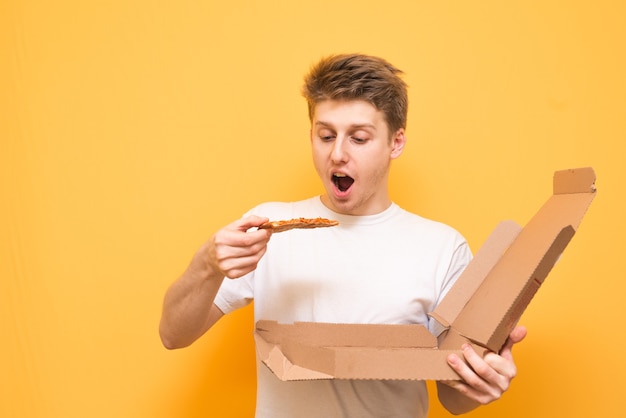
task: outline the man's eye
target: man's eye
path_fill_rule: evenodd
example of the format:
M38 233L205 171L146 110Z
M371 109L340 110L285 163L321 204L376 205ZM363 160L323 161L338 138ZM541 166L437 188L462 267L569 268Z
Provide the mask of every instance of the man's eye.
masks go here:
M363 138L358 137L354 137L353 135L352 140L355 142L359 144L361 144L367 142L367 140Z
M324 141L329 141L333 139L335 137L332 135L320 135L320 139Z

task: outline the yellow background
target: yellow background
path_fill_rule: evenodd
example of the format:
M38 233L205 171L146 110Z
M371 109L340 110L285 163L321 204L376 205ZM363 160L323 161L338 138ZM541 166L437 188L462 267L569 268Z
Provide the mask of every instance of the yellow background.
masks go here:
M302 76L313 62L326 53L363 52L383 56L404 70L410 88L409 145L392 172L392 197L405 208L457 227L476 251L498 220L513 219L523 225L550 195L553 170L593 165L598 177L598 195L576 237L522 318L530 336L515 349L520 375L503 399L470 415L476 417L617 417L623 403L624 359L626 197L626 58L626 7L622 1L306 1L56 1L0 1L0 417L242 417L252 415L255 391L251 309L233 314L189 349L169 352L160 346L157 329L163 292L186 265L195 249L217 229L262 200L295 200L321 192L309 158L307 108L299 93ZM432 417L448 416L433 402Z

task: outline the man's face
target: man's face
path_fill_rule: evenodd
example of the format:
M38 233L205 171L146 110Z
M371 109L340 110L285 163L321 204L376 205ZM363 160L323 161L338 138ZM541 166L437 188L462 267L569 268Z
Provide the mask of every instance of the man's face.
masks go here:
M326 192L321 201L328 207L338 213L353 215L370 215L382 212L389 207L391 202L388 192L388 176L391 160L397 158L401 153L405 143L404 130L400 129L396 132L390 133L383 113L379 111L372 105L363 101L342 101L326 100L316 105L313 117L311 131L311 142L314 165L323 183Z

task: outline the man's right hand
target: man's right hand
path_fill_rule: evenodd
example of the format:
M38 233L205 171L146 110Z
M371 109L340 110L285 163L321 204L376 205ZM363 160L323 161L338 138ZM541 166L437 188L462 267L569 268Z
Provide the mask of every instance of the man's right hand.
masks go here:
M206 253L208 257L208 262L215 272L219 272L224 276L232 279L240 277L256 269L258 263L267 250L267 244L272 234L271 230L264 229L260 230L250 230L268 221L268 218L261 217L252 215L238 220L224 227L214 234L206 244Z

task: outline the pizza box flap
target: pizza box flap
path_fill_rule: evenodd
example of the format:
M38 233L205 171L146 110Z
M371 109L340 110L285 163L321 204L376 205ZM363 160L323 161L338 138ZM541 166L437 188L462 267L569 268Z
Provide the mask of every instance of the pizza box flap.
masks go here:
M259 357L280 380L343 379L404 379L427 380L458 380L459 376L446 364L446 357L453 352L462 358L461 350L438 350L436 338L422 325L338 324L299 322L291 324L280 324L275 321L257 321L255 337Z
M529 303L571 240L595 195L595 175L592 168L577 169L555 172L553 187L554 193L520 232L495 264L489 271L476 290L460 309L450 323L459 333L472 341L493 351L499 351Z
M288 339L295 340L307 345L324 347L333 346L339 346L360 347L371 346L403 348L432 348L437 347L438 341L423 325L413 324L396 325L392 327L382 324L345 324L327 323L297 322L290 324L280 324L276 321L260 320L256 326L256 332L270 343L281 344Z
M504 221L499 223L476 254L473 260L466 268L456 282L433 312L432 311L429 315L439 322L444 328L449 328L459 315L472 296L480 286L484 279L498 262L503 254L515 239L523 228L513 221Z

